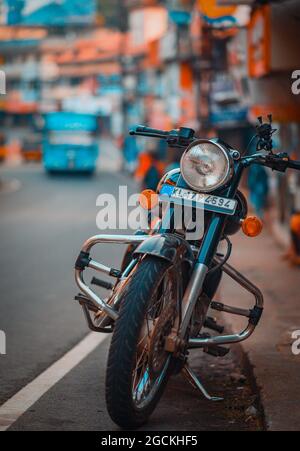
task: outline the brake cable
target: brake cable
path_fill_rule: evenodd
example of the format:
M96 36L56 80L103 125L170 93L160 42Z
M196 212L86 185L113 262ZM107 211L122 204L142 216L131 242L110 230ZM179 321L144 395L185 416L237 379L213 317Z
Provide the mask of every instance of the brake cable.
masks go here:
M222 261L215 266L209 270L208 275L210 275L214 273L216 271L220 269L226 264L230 257L232 252L232 248L233 246L228 236L223 237L226 241L228 246L227 247L227 251L225 255L225 256L222 254L215 254L219 257L224 257Z

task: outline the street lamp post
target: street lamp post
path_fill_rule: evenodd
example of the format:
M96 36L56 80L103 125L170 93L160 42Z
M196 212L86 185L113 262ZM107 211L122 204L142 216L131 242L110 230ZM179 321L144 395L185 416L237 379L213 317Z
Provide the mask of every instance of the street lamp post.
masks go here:
M118 0L118 27L121 34L120 42L119 55L119 61L121 69L121 77L122 99L121 103L122 119L122 127L123 137L127 132L127 126L128 128L127 119L127 111L126 88L125 82L126 70L126 33L128 30L128 25L127 21L128 11L124 0Z

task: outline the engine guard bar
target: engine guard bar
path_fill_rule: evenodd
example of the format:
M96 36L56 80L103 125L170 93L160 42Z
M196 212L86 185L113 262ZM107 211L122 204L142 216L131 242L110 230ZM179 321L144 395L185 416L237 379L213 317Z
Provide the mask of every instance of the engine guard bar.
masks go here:
M139 235L135 236L125 235L96 235L85 242L76 263L75 278L77 284L80 290L93 304L98 309L102 311L115 321L118 317L117 311L109 305L106 301L102 299L87 286L84 280L83 275L85 268L90 268L114 277L121 277L122 273L118 271L92 260L89 256L91 249L98 244L140 244L150 237L147 235ZM238 271L228 264L223 265L223 271L231 277L235 281L249 292L254 295L256 302L255 306L252 310L240 309L223 305L219 303L212 303L212 306L217 310L237 315L244 316L249 318L249 323L246 329L239 334L218 336L207 338L195 338L189 340L189 348L202 348L207 346L216 345L234 344L245 340L251 336L259 322L263 309L264 302L262 293L257 287ZM221 259L217 256L214 261L218 264L221 264Z
M98 244L140 244L150 236L148 235L139 235L135 236L125 235L96 235L85 242L77 260L75 268L75 281L81 292L92 302L95 307L105 313L114 321L118 318L118 313L104 300L99 297L85 282L83 277L83 273L86 268L90 268L95 270L117 278L122 277L122 272L106 266L95 261L90 258L90 252L93 247Z
M222 345L238 343L246 340L252 335L259 322L263 312L264 300L262 292L251 282L243 275L230 265L227 263L223 265L223 271L246 290L252 294L255 298L256 303L252 310L240 309L234 307L230 307L223 304L213 303L217 310L236 315L247 317L249 318L249 323L245 330L238 334L218 336L207 338L195 338L189 340L189 348L202 348L214 345ZM218 264L221 264L221 259L217 256L214 261Z

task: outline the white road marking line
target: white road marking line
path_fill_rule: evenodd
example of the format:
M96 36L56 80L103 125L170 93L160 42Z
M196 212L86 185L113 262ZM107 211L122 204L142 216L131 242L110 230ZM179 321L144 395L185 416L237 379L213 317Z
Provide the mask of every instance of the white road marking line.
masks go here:
M106 339L107 335L95 333L90 333L71 350L60 359L52 365L34 380L22 389L0 407L0 431L6 431L11 425L17 421L19 417L25 413L29 409L47 392L83 360L101 344Z

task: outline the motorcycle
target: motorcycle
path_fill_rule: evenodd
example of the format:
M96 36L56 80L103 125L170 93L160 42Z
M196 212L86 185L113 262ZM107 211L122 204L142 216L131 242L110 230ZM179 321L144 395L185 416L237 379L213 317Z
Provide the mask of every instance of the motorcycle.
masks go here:
M90 329L95 332L112 334L106 374L106 399L108 411L113 421L122 428L136 428L146 423L159 401L170 377L181 372L208 400L216 402L223 399L209 394L201 381L188 364L189 349L198 349L216 357L224 357L229 351L228 346L248 339L259 324L263 311L263 294L253 283L228 263L232 248L230 236L242 230L247 236L256 237L262 232L262 223L258 218L248 215L247 199L238 188L245 169L256 164L284 173L288 168L300 170L300 162L291 160L287 153L273 153L272 137L274 133L271 114L266 124L260 116L256 130L257 148L254 154L243 154L222 141L196 138L193 129L182 128L168 132L141 126L134 127L130 134L167 140L168 146L183 149L180 167L167 173L158 185L157 194L160 203L165 202L165 207L159 209L159 218L151 232L138 231L135 235L96 235L84 243L75 265L75 279L81 293L76 297L82 307ZM214 299L224 273L254 296L255 303L252 309L238 308L218 302ZM91 249L101 244L128 244L128 248L121 269L112 268L96 261L91 256ZM201 210L204 216L204 232L201 237L189 239L188 228L177 229L174 220L178 206L196 211ZM248 319L248 326L238 334L224 334L224 329L210 314L210 310L244 317ZM88 268L115 278L114 284L95 278L91 282L110 291L108 299L101 299L85 281L83 275ZM226 243L226 252L220 253L220 243Z

